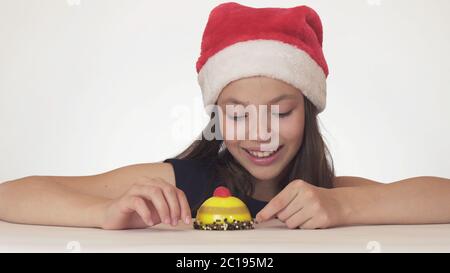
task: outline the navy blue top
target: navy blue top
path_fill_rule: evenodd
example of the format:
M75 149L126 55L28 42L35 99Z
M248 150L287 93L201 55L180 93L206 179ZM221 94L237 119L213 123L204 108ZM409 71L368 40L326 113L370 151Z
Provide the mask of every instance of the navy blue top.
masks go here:
M207 188L207 183L210 183L212 172L211 165L207 162L191 159L177 159L172 158L164 160L164 162L172 164L174 170L176 183L176 187L182 190L185 194L192 211L192 217L195 218L197 212L192 210L195 205L206 200L212 196L204 196ZM259 200L249 197L245 204L247 205L253 218L268 202ZM216 181L214 187L214 188L218 186L223 185L220 181Z

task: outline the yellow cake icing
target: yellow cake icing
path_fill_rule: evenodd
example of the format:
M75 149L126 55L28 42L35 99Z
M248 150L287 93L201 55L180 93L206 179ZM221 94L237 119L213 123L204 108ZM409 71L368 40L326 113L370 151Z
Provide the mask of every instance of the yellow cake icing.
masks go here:
M224 187L219 187L214 191L214 196L207 199L197 211L196 219L193 226L198 229L230 230L241 229L249 229L253 228L253 223L251 215L245 203L238 198L231 196L228 189Z

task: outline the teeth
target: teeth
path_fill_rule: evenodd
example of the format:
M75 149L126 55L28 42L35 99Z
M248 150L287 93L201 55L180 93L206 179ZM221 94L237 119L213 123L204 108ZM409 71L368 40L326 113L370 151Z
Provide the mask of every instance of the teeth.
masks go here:
M262 152L258 151L248 151L250 154L256 157L261 158L268 157L275 153L276 151L276 150L274 151L266 151Z

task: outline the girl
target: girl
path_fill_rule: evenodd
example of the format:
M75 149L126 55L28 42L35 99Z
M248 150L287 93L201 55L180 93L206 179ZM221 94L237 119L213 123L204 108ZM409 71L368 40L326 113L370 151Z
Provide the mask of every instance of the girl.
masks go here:
M162 223L177 225L180 219L189 225L197 209L218 185L224 185L247 203L253 217L260 222L276 217L290 228L315 229L349 225L450 223L450 184L448 179L433 177L416 177L388 184L384 184L358 177L335 177L331 158L319 131L317 115L325 109L327 66L322 50L322 25L319 17L312 9L302 6L287 9L275 8L253 8L233 3L218 5L211 13L203 37L200 57L197 63L197 71L206 109L211 118L200 139L175 158L167 159L163 162L131 165L95 175L70 177L54 176L30 176L0 184L0 220L18 223L88 227L111 229L144 228ZM260 110L269 105L270 112ZM269 131L260 130L265 125ZM252 122L256 116L259 123ZM258 111L247 111L253 107Z

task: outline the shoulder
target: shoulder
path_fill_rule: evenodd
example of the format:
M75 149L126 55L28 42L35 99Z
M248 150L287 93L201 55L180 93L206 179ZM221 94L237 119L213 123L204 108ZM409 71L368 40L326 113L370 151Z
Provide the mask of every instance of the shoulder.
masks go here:
M164 160L162 163L165 164L169 164L173 166L174 167L178 167L185 168L188 170L200 168L205 168L210 167L210 166L212 162L205 159L183 159L173 158L169 158Z
M384 184L379 182L365 178L352 176L339 176L335 178L333 182L333 187L337 188L338 187L347 187L364 186L377 185Z
M196 159L186 159L168 158L163 161L162 164L171 166L173 171L176 182L180 181L187 177L205 178L205 174L209 173L211 171L212 163L211 161Z
M183 190L183 188L191 188L201 187L209 181L211 177L212 173L212 168L213 166L211 161L198 159L182 159L170 158L163 161L163 164L168 164L172 167L176 184L176 186Z

